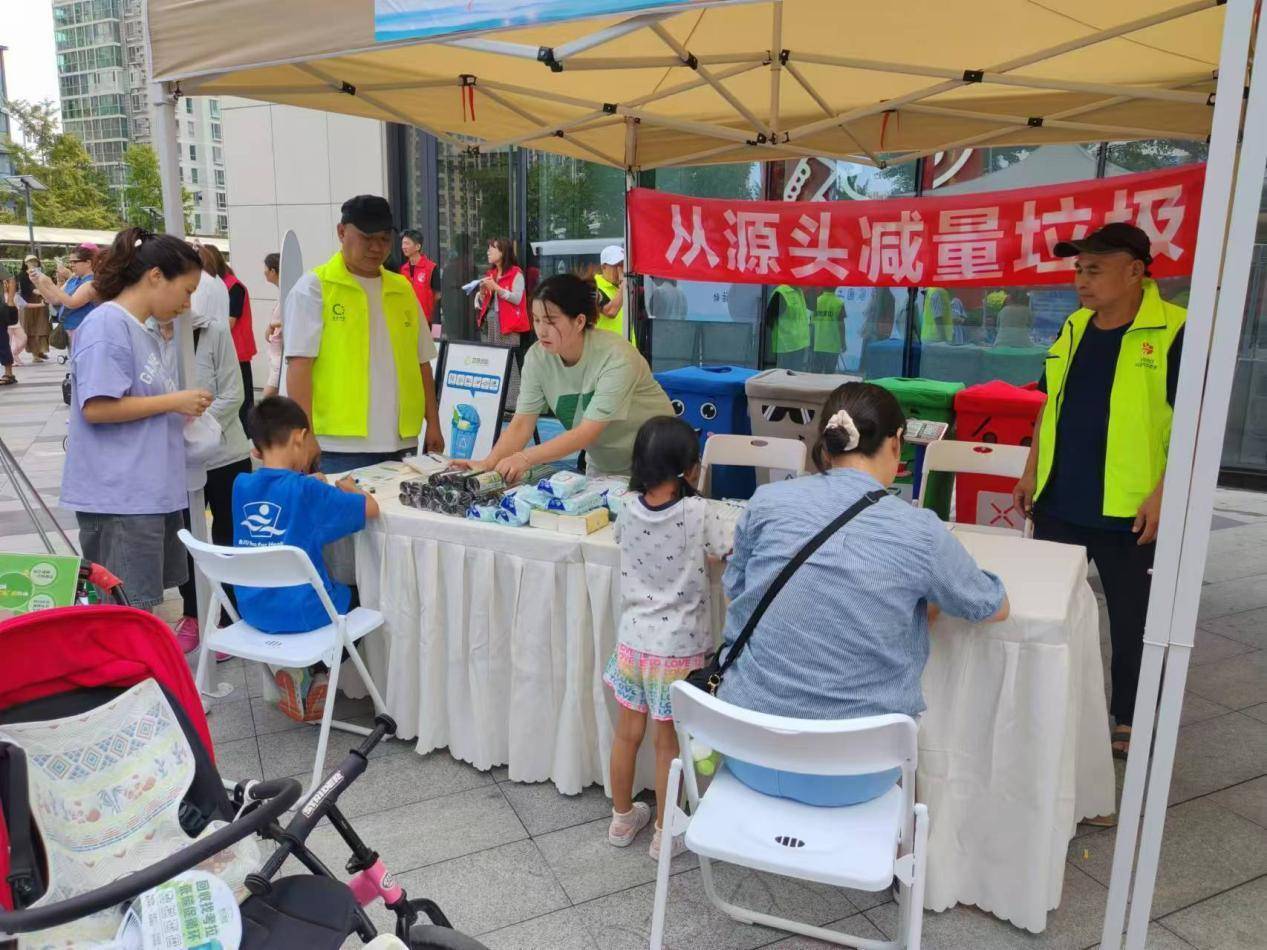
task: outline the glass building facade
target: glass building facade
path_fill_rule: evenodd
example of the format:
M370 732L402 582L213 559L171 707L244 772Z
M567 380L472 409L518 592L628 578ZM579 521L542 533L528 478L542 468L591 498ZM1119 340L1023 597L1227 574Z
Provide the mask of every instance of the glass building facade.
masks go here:
M651 323L650 339L639 340L655 371L695 364L723 364L876 377L911 376L976 383L1000 378L1019 385L1038 380L1046 351L1077 302L1072 286L890 289L862 287L794 288L812 315L822 294L835 295L842 305L843 323L796 353L776 353L770 328L788 292L771 286L646 279L641 296ZM453 149L418 131L392 128L389 147L394 204L402 210L402 225L421 229L428 254L442 265L441 320L450 339L474 339L477 335L472 305L461 286L485 272L488 240L501 237L513 241L530 286L543 276L565 271L593 273L602 247L624 240L624 172L590 162L514 147L490 154ZM1089 145L962 149L881 170L826 158L657 170L642 173L641 185L688 196L796 201L876 199L985 192L1115 176L1205 160L1205 145L1192 142L1151 141ZM1223 459L1225 479L1267 487L1267 185L1239 354ZM1186 305L1187 278L1162 281L1164 297Z

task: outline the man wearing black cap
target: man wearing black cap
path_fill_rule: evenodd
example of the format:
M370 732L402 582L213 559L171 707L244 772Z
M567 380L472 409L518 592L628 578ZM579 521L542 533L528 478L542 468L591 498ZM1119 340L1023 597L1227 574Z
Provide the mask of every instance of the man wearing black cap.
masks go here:
M1114 755L1123 758L1128 750L1142 651L1146 613L1186 311L1161 299L1156 283L1149 278L1150 240L1142 230L1129 224L1113 222L1082 240L1057 244L1056 256L1075 257L1075 286L1082 308L1069 316L1050 350L1040 387L1049 396L1038 420L1026 470L1013 493L1016 506L1033 517L1036 538L1084 546L1099 572L1107 604L1113 653L1111 668Z
M425 318L408 279L382 267L392 249L393 222L389 204L382 196L360 195L345 201L337 231L341 248L328 261L302 276L287 297L283 312L288 394L306 410L322 453L322 471L340 472L402 456L417 445L418 434L426 420L425 451L444 450L431 364L437 353Z

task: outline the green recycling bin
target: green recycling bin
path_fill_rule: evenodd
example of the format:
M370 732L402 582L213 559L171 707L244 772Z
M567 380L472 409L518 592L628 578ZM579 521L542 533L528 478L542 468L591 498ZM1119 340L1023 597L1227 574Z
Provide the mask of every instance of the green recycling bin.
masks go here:
M950 423L953 432L955 394L964 388L964 383L922 378L888 377L869 381L888 390L897 398L907 418ZM912 500L919 490L928 493L929 505L946 521L949 517L953 477L947 473L935 473L929 477L927 485L921 486L922 447L904 443L902 457L906 473L898 478L896 484L902 496Z

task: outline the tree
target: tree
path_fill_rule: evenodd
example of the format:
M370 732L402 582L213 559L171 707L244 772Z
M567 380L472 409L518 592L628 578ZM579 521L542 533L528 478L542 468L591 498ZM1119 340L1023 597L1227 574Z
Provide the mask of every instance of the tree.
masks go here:
M157 155L153 148L146 144L132 144L124 151L124 159L127 169L127 179L124 192L124 215L127 224L158 231L165 230L162 184ZM182 187L182 197L186 233L192 233L193 192Z
M1172 140L1146 140L1129 142L1109 143L1108 162L1130 172L1149 171L1179 165L1206 161L1209 146L1203 141Z
M731 163L714 165L659 169L653 172L653 185L656 189L701 198L725 198L756 199L760 197L761 181L760 166L755 163Z
M49 101L33 104L18 100L8 102L10 113L21 134L22 142L13 144L14 172L33 176L48 188L31 196L35 223L42 226L108 230L118 227L119 217L111 201L109 185L104 175L91 165L91 158L79 138L59 130L55 107ZM13 223L25 222L25 195L16 202L16 211L3 213L4 220Z
M133 145L127 147L123 155L126 168L126 183L124 191L124 216L127 224L156 230L161 229L163 204L162 183L156 153L147 145Z

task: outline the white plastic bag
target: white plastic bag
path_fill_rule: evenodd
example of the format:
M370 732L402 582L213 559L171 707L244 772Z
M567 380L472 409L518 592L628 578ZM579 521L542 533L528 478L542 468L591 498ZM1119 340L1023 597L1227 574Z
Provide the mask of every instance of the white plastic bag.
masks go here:
M213 415L205 414L187 420L183 431L187 456L187 466L197 466L202 467L212 460L221 447L223 439L223 429Z

